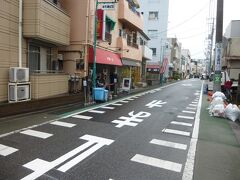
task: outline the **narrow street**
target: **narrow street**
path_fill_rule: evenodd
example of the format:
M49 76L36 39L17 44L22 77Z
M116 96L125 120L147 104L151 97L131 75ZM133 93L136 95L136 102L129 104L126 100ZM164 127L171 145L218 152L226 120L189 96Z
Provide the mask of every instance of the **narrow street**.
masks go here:
M196 112L200 111L199 106L199 100L201 92L202 81L195 79L190 79L136 94L128 95L121 99L87 108L64 113L59 116L57 121L53 121L0 138L0 149L6 149L1 151L0 162L0 179L56 179L87 179L91 180L108 179L120 180L124 179L143 180L150 179L154 180L159 179L179 179L192 173L191 160L188 154L195 151L194 146L192 147L191 137L197 135L199 123L195 121Z

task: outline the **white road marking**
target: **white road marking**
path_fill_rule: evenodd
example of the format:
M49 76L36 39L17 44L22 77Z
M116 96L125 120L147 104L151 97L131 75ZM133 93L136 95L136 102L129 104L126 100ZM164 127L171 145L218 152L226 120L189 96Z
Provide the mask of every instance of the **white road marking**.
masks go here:
M140 163L147 165L148 165L164 169L171 170L169 171L181 172L182 164L176 163L169 161L159 159L147 156L142 155L140 154L136 154L132 159L131 157L131 161L137 162Z
M24 180L33 180L38 178L49 171L55 168L66 161L70 160L64 164L57 169L58 170L62 172L65 172L89 156L102 147L106 145L109 145L114 142L114 140L98 137L89 135L85 135L79 138L87 141L87 142L69 152L53 161L49 162L38 158L28 163L23 165L25 167L34 171L30 174L21 179ZM81 151L85 151L83 153L79 154ZM75 157L72 159L70 158Z
M105 106L101 107L100 108L106 109L111 109L109 110L115 109L115 107Z
M187 149L187 145L173 142L167 141L157 139L153 139L149 142L152 144L154 144L162 146L169 147L177 149L185 150Z
M193 111L187 111L183 110L182 112L184 113L195 114L195 112Z
M194 104L195 104L199 103L196 101L191 102Z
M189 104L189 106L197 107L197 105L195 104Z
M192 110L196 110L196 108L192 107L186 107L186 109Z
M30 130L26 130L19 133L23 134L39 138L45 139L50 137L54 134L51 134L47 133L34 130L28 129Z
M128 103L130 101L122 100L118 102L122 103Z
M181 135L186 136L190 136L190 132L176 130L170 129L163 129L162 132L173 134Z
M116 103L112 103L114 104L110 104L113 105L118 106L122 106L122 104Z
M82 115L75 115L71 117L81 119L89 120L93 118L94 117Z
M117 120L113 120L112 123L114 123L118 124L114 127L120 128L124 126L134 126L139 125L137 124L143 121L142 117L143 118L145 118L150 116L151 114L152 113L144 112L141 111L136 114L132 114L135 112L133 111L132 111L128 113L129 117L123 116L119 117Z
M66 127L70 128L76 126L76 124L69 123L65 122L57 121L55 121L49 124L60 126Z
M194 119L194 117L188 116L183 116L179 115L176 117L186 119Z
M87 111L91 113L104 114L105 112L106 111L101 111L92 109L92 110Z
M132 101L136 99L129 98L125 99L131 101Z
M194 129L193 127L192 137L191 139L186 161L183 173L182 180L192 180L193 178L194 163L195 159L196 148L198 139L199 129L200 119L200 115L202 102L203 82L202 84L200 96L200 99L198 105L196 114L195 118Z
M145 105L146 106L149 108L158 107L162 107L162 105L167 103L168 102L164 102L161 100L157 101L159 100L153 100L153 101Z
M7 146L0 144L0 155L3 156L7 156L17 151L18 151L18 149Z
M140 97L137 95L132 97L130 97L136 99Z
M172 121L171 124L180 125L185 126L192 127L192 124L190 123L180 122L176 121Z

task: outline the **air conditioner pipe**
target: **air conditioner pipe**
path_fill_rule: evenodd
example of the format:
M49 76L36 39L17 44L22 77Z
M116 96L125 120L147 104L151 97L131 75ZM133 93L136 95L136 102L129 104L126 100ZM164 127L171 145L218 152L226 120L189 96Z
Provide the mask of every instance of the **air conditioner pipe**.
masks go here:
M19 62L19 67L22 67L22 7L23 1L21 0L19 0L19 23L18 21L19 25L19 58L18 56Z

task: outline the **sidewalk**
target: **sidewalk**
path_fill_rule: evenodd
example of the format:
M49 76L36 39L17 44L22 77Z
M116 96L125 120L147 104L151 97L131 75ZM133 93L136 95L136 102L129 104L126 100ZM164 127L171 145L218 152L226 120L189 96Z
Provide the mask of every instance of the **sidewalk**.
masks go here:
M222 118L211 117L208 112L208 107L209 103L207 100L207 95L203 95L201 112L200 119L199 135L198 140L195 160L194 175L193 180L240 180L240 129L239 122L233 122L230 120Z

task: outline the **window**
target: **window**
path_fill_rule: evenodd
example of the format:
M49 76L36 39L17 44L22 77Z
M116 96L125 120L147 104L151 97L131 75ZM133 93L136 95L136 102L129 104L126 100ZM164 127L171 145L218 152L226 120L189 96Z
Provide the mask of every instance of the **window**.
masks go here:
M119 37L122 37L122 29L119 29Z
M140 38L140 45L144 45L144 42L142 38Z
M158 30L148 30L148 36L153 39L156 39L158 36Z
M150 10L148 19L151 20L158 20L158 11L151 11Z
M153 56L156 56L156 48L149 48L152 50L153 54Z
M30 43L32 44L29 44L29 66L30 72L35 72L42 73L42 72L46 73L50 70L58 70L60 69L56 68L58 66L57 61L53 61L52 59L51 48L49 47L45 47L38 45L34 44Z

